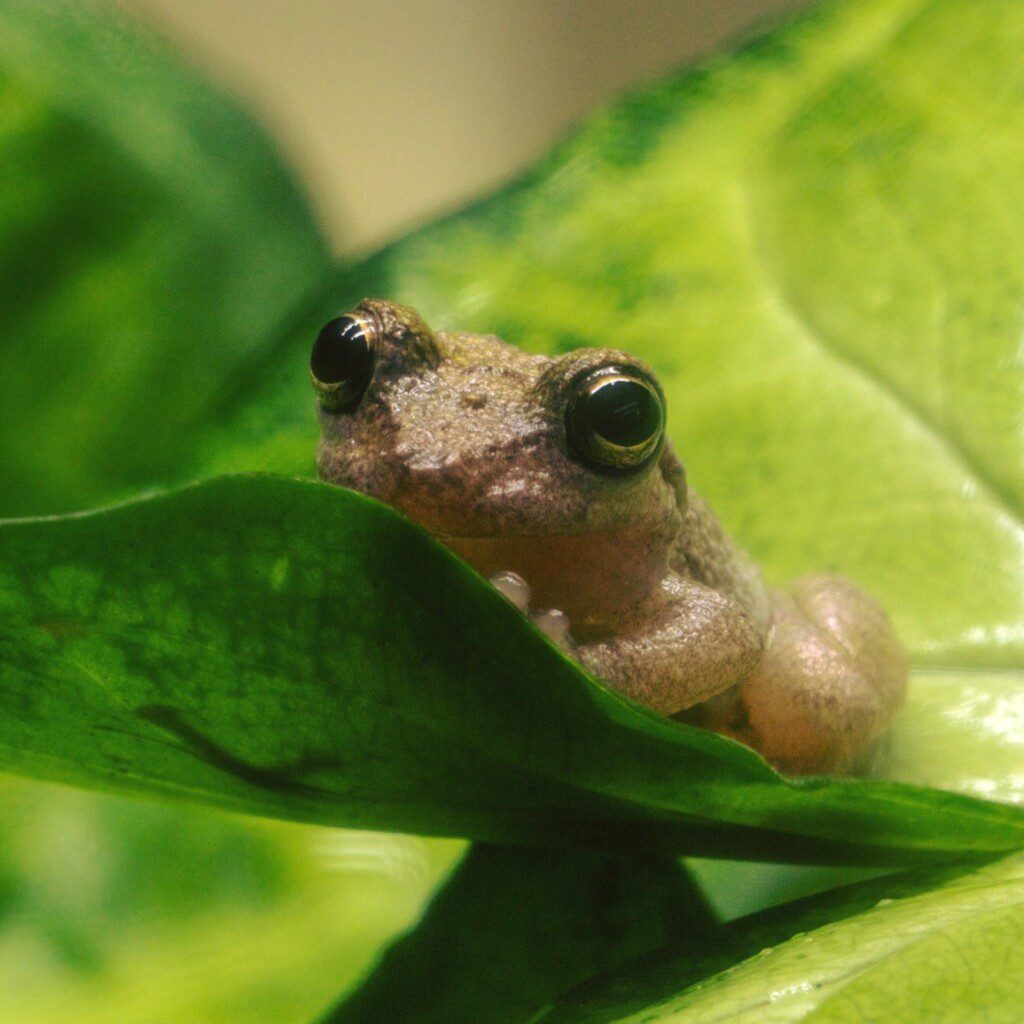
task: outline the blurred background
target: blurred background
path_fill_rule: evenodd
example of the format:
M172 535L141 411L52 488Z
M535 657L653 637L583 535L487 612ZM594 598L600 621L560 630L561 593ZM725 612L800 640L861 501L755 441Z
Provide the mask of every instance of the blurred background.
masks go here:
M141 803L0 777L0 1023L5 1024L115 1024L304 1024L358 978L387 940L415 920L424 902L458 857L462 844L262 822L180 806ZM245 98L281 144L309 190L337 252L367 250L409 225L473 198L530 165L577 119L614 95L694 59L761 20L807 4L784 0L695 0L638 4L625 0L548 0L381 3L370 0L125 0L125 6L158 25L191 59Z
M437 0L124 0L124 4L155 22L195 60L249 101L285 148L310 191L336 247L347 250L373 247L412 222L456 205L508 179L538 158L573 122L617 94L692 61L761 22L810 5L811 0L690 0L631 2L627 0Z

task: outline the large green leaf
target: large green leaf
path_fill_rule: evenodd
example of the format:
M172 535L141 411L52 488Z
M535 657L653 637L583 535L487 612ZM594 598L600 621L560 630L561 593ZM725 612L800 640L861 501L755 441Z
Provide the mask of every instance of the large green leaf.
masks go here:
M267 344L286 310L324 277L328 260L307 208L264 136L234 105L123 17L65 0L1 0L0 5L0 242L2 334L0 341L0 514L51 511L86 505L130 485L150 484L179 465L182 453L238 368Z
M643 356L659 371L668 393L671 433L695 483L778 582L808 569L846 571L886 601L918 663L1021 668L1024 637L1021 416L1024 394L1019 317L1024 294L1024 201L1023 12L1014 0L854 0L829 4L706 70L680 76L597 115L529 177L478 206L402 240L339 278L319 315L376 292L417 306L435 326L492 331L530 349L560 351L582 344L615 344ZM244 466L309 473L314 431L305 366L315 326L312 320L278 354L227 432L215 436L207 469Z
M671 433L694 482L776 581L821 568L846 573L884 600L916 664L910 699L895 733L889 776L1018 802L1024 731L1007 724L1024 720L1023 436L1024 366L1020 357L1020 310L1024 304L1024 196L1024 11L1014 0L854 0L826 4L730 57L631 97L593 118L528 177L475 207L414 234L340 276L322 306L239 392L239 405L213 427L191 472L202 475L244 467L310 474L315 430L304 364L318 321L372 293L417 305L436 326L495 331L528 348L555 353L581 344L617 344L644 357L658 369L668 393Z
M323 484L259 476L229 478L88 515L8 521L0 529L0 758L5 766L41 777L187 795L242 810L326 823L529 842L580 841L760 858L893 862L1005 850L1024 845L1024 813L1010 807L891 784L837 780L785 783L750 750L721 737L660 718L587 678L492 588L416 527L378 502Z
M835 1024L898 1021L902 1024L973 1021L1014 1023L1020 1020L1020 995L1024 977L1024 959L1019 954L1024 925L1024 863L1018 855L969 873L934 873L868 883L736 921L711 936L700 934L606 979L594 981L532 1019L538 1024L747 1024L789 1024L796 1021Z
M567 852L480 844L473 847L451 881L432 902L419 926L393 945L357 992L325 1017L322 1024L472 1024L520 1024L579 982L689 935L706 932L715 922L698 889L675 861L654 859L614 860L586 851Z

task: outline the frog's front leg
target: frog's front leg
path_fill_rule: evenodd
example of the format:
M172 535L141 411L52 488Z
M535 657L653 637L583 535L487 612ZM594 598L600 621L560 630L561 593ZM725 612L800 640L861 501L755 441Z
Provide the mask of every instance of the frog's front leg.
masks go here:
M671 572L650 600L638 606L616 624L613 635L589 638L585 632L576 632L571 652L591 673L634 700L668 716L724 691L737 681L748 677L761 661L764 653L764 630L739 603L717 591Z
M882 607L847 580L834 576L814 575L801 578L786 592L773 594L773 622L763 662L731 694L705 705L705 725L750 744L781 771L796 774L846 772L854 768L888 724L902 702L906 686L907 666L905 654Z

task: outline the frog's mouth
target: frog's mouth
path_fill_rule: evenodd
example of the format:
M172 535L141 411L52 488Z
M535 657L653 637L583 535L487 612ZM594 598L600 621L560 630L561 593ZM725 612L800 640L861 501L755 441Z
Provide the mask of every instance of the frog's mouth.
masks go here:
M665 540L647 528L624 528L567 534L532 535L514 534L476 536L435 534L439 540L486 578L501 572L515 572L529 584L534 609L554 608L565 612L575 626L606 621L619 616L645 597L666 573Z

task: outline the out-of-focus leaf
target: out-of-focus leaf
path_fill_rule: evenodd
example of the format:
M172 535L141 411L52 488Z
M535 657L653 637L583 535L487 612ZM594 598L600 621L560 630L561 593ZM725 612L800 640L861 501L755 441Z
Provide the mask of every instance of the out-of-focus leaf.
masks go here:
M343 852L347 844L359 843L358 835L334 832L334 837L320 836L316 846L325 857L333 838L342 871L316 863L316 852L305 850L303 874L284 886L277 899L264 905L222 902L203 913L169 917L141 928L128 911L113 920L106 937L108 960L100 971L72 972L47 946L28 942L28 929L13 924L9 941L0 945L0 1019L6 1024L59 1024L65 1020L94 1024L306 1024L341 987L356 983L384 942L414 919L438 872L412 839L376 835L363 838L362 851ZM259 828L302 848L302 830ZM195 840L196 824L179 822L184 844ZM121 878L121 891L130 895L134 879ZM60 888L60 882L50 877L43 892ZM159 871L159 859L152 859L148 870Z
M553 999L584 980L683 937L705 931L716 923L700 892L677 862L670 860L611 860L594 853L480 845L474 846L457 872L429 907L420 925L393 945L357 992L324 1018L323 1024L403 1024L521 1024Z
M88 515L7 521L0 529L0 766L45 778L184 795L243 810L323 823L524 842L576 842L766 859L895 863L1001 851L1024 845L1024 811L945 793L857 780L784 782L748 747L660 718L587 678L498 593L418 528L376 501L319 483L257 476L229 478Z
M268 344L286 312L325 276L328 260L307 207L263 133L229 100L116 11L69 0L0 1L0 264L4 269L0 285L0 515L48 512L85 506L131 485L149 485L164 474L173 474L192 450L195 435L235 374Z
M603 980L591 982L534 1020L538 1024L754 1024L899 1022L905 1024L975 1021L1014 1023L1020 1019L1020 993L1024 978L1024 961L1019 954L1024 927L1024 862L1018 855L975 871L934 873L870 882L731 923L712 936L702 935Z

